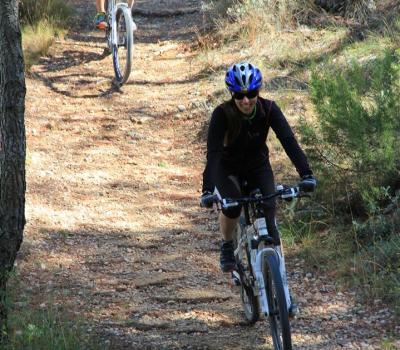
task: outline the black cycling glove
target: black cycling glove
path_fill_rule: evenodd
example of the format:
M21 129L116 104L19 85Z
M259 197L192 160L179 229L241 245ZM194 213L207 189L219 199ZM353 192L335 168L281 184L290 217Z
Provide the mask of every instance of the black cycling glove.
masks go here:
M208 208L212 208L213 206L213 202L206 199L208 199L214 194L210 191L204 191L202 195L201 194L200 202L200 206L203 207Z
M317 183L317 181L315 177L311 174L307 175L305 175L301 177L301 181L299 183L299 187L301 191L308 192L312 192L315 190Z

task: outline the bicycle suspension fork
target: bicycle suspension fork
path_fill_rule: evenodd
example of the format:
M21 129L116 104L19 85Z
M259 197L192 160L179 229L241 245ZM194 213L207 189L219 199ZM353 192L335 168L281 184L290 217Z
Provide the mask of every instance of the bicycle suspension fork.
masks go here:
M264 277L263 272L263 263L266 256L272 254L277 254L273 248L264 248L258 252L256 249L252 249L251 254L251 262L252 266L255 276L256 280L256 284L258 291L258 296L261 312L266 315L269 315L269 308L266 294Z
M290 309L291 303L289 289L286 271L285 264L284 254L283 253L282 246L275 246L275 250L279 256L279 266L280 272L282 279L283 284L285 293L286 302L288 310Z
M263 267L265 259L268 255L275 255L278 261L280 274L282 279L287 307L289 310L291 304L284 257L282 249L280 245L272 247L266 247L259 250L259 242L256 246L251 246L251 264L256 278L258 290L261 310L264 314L269 315L269 310L265 288L265 283L263 273ZM263 216L256 219L255 225L257 228L258 234L260 238L269 237L265 219Z
M117 14L116 7L117 5L114 3L111 10L111 25L112 23L111 30L111 46L115 46L114 45L118 46L117 25L118 26L116 19L116 12Z

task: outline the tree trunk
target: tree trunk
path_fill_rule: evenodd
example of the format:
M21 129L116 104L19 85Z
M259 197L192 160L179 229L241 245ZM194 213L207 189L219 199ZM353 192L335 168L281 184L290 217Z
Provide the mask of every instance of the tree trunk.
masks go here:
M26 146L25 139L24 116L25 86L23 57L21 43L21 34L18 16L18 0L2 0L0 7L0 337L2 336L6 323L7 312L4 302L7 280L13 265L22 240L25 221L25 152Z

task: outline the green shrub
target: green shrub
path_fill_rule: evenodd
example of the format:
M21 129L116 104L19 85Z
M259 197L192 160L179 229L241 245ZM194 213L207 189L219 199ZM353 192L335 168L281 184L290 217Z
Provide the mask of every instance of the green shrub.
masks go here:
M330 202L348 202L355 213L373 214L379 211L382 205L386 203L393 194L395 187L398 186L400 175L400 83L399 56L392 51L363 65L355 63L349 65L346 69L329 67L313 72L311 80L311 97L317 113L317 121L313 124L303 121L301 128L302 141L306 146L314 164L320 175L323 196Z
M400 316L400 236L398 232L394 234L387 240L378 239L368 246L364 248L355 256L354 263L356 275L353 276L356 283L363 286L364 295L379 298L392 305L392 309Z
M69 349L73 350L87 348L83 341L80 326L76 324L68 322L60 318L60 314L53 310L38 310L34 311L26 311L22 314L13 312L10 316L10 325L12 328L11 334L9 334L10 343L6 349L47 349L51 350L56 349Z
M311 98L315 108L316 117L313 122L302 121L300 129L301 137L319 180L318 196L326 215L325 221L331 223L327 234L320 230L313 233L311 245L303 242L304 249L308 254L307 260L312 258L316 263L326 263L336 274L361 287L367 297L377 297L390 303L400 313L400 261L399 256L400 238L399 234L400 216L399 202L400 172L400 56L394 51L387 51L380 57L371 57L358 63L353 62L341 67L330 65L321 66L312 73L310 84Z

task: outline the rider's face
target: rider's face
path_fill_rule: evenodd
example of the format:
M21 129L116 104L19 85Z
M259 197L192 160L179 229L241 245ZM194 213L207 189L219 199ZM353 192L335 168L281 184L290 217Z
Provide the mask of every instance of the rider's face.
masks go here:
M243 114L250 115L253 111L257 101L258 96L257 96L253 98L248 98L246 95L243 99L239 100L234 98L235 103L238 108Z

